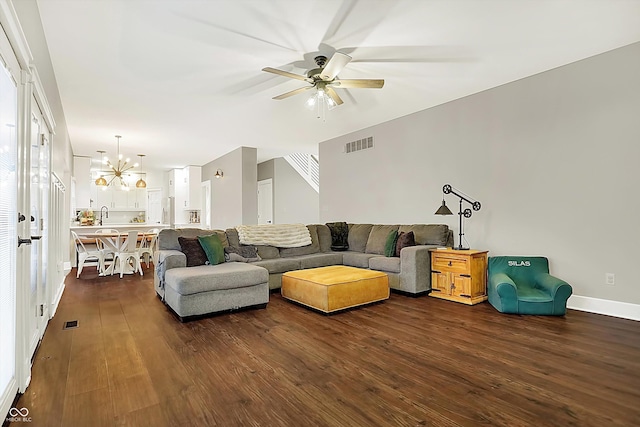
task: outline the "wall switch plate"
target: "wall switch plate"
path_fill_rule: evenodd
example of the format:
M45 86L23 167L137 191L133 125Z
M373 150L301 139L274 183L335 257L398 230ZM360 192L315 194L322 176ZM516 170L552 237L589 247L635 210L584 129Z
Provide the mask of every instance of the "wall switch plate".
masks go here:
M606 273L605 276L605 281L606 285L610 285L611 286L615 285L615 274L613 273Z

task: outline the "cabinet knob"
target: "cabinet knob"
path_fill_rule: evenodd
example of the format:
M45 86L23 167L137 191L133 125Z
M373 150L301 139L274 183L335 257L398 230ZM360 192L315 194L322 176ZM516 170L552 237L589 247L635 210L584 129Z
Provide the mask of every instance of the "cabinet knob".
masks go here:
M452 266L452 262L450 260L448 263L448 266Z

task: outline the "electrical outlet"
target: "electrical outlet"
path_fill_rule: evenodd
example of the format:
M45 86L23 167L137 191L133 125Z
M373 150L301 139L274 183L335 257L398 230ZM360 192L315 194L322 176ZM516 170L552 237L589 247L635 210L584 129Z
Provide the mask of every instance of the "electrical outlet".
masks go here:
M615 284L615 274L613 273L606 273L605 276L605 281L606 285L614 286Z

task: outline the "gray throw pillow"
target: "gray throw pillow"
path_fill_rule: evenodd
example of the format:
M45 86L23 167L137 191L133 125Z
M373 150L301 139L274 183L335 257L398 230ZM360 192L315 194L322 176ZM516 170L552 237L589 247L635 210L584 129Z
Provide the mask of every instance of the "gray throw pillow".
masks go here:
M239 247L229 246L224 248L225 255L225 259L227 258L226 255L230 254L234 254L238 255L243 258L250 259L260 260L261 259L258 254L256 246L241 246Z

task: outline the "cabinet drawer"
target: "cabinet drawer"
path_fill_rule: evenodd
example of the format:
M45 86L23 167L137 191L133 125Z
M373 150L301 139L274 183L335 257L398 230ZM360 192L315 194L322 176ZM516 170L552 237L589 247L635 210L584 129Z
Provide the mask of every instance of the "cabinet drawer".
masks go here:
M465 273L470 271L469 258L467 257L461 257L445 255L438 255L434 257L433 261L432 270L455 272L460 272Z

